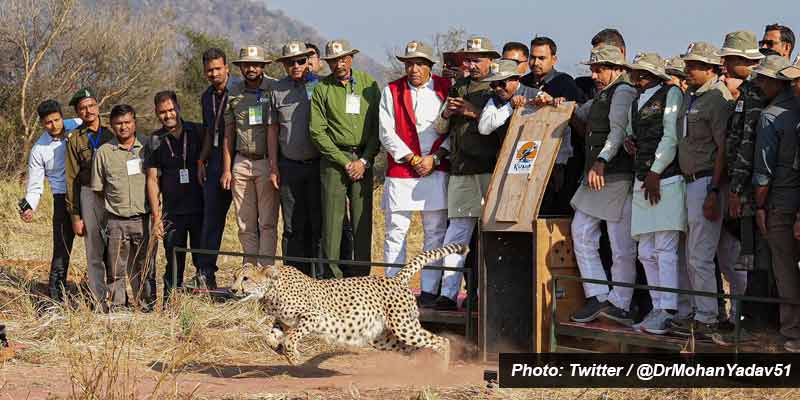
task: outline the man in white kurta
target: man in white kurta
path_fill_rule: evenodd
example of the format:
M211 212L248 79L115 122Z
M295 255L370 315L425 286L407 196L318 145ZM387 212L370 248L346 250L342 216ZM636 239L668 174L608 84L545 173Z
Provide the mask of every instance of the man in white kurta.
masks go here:
M404 63L407 75L391 83L383 90L379 111L379 138L387 153L387 171L382 202L385 218L384 260L390 263L405 263L407 236L413 213L417 211L421 212L424 235L424 251L431 250L442 246L447 226L447 196L448 174L442 162L447 153L449 141L437 133L433 126L450 86L449 80L431 75L431 68L435 61L430 48L423 43L416 41L407 44L405 53L396 57ZM424 269L422 273L420 306L432 306L437 296L441 271ZM386 274L393 277L400 268L387 268Z

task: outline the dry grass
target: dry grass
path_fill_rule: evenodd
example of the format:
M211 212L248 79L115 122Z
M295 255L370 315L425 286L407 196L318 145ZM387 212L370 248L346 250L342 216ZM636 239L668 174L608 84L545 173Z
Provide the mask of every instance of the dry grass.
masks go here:
M326 387L297 391L270 390L268 385L252 390L250 394L210 395L200 392L196 384L184 385L181 377L198 371L238 369L246 370L245 366L268 368L285 365L284 358L266 346L261 335L272 324L255 303L215 303L207 298L177 295L169 309L146 314L139 313L108 315L93 313L84 294L85 260L82 240L76 239L69 280L78 284L70 307L63 307L49 302L41 296L42 283L48 271L51 201L45 196L34 224L23 224L13 209L23 190L19 184L0 184L0 221L0 236L6 239L0 242L0 264L0 321L7 325L11 340L24 346L15 359L0 367L0 398L11 398L8 392L17 382L7 380L6 372L35 367L56 378L60 375L69 384L64 393L46 398L95 399L260 399L404 399L421 400L468 399L639 399L703 400L722 399L800 399L798 391L776 390L611 390L603 389L527 390L485 389L479 382L480 377L471 385L456 383L433 387L393 386L358 389L358 376L349 387ZM383 218L379 208L380 196L379 191L375 197L376 208L373 239L373 260L382 260ZM229 218L223 245L225 249L239 250L234 221ZM222 257L220 279L223 284L229 282L232 271L240 261L232 257ZM412 227L408 253L415 254L421 247L421 231L418 216ZM330 353L336 349L320 342L306 341L301 351L305 354ZM49 380L48 376L31 376L28 385L32 390ZM164 261L161 249L158 264L158 276L163 275ZM340 357L359 362L360 352ZM277 375L286 374L285 369L275 368ZM230 379L232 391L239 382Z

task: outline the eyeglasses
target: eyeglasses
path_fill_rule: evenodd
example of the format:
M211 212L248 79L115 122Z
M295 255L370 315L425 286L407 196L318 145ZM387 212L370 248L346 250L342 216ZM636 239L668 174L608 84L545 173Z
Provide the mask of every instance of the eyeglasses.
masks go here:
M501 81L494 81L490 83L490 88L495 89L499 87L500 88L505 89L506 87L507 81L505 80Z
M473 65L481 63L482 61L488 59L486 58L470 58L468 59L464 59L463 62L464 65Z
M779 42L769 39L771 40L761 40L758 44L762 47L772 47L779 43Z
M300 59L288 60L284 62L287 66L296 66L294 65L300 66L305 65L307 62L307 58L298 58Z

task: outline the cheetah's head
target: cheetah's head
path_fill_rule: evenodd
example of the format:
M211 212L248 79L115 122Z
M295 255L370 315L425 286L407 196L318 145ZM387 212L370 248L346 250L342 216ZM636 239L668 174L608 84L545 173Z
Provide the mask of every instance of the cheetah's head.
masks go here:
M230 291L234 296L241 297L245 300L259 300L265 297L271 291L278 274L278 267L273 265L268 266L254 265L248 263L234 273L234 282L231 287Z

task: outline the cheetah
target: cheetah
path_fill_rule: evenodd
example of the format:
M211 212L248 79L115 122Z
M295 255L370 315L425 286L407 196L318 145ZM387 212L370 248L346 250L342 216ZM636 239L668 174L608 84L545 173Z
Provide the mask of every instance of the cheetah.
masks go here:
M423 349L429 349L441 355L444 369L449 364L450 340L423 329L418 319L419 313L415 298L408 286L411 277L429 263L454 253L466 254L468 249L465 245L451 244L444 247L419 254L393 277L373 276L324 280L314 280L292 266L260 266L246 265L235 273L231 293L236 296L260 300L268 314L274 317L276 323L266 338L267 344L276 351L282 343L285 357L291 365L297 365L299 356L298 343L304 337L310 335L320 337L330 343L358 347L372 346L377 349L409 353Z

